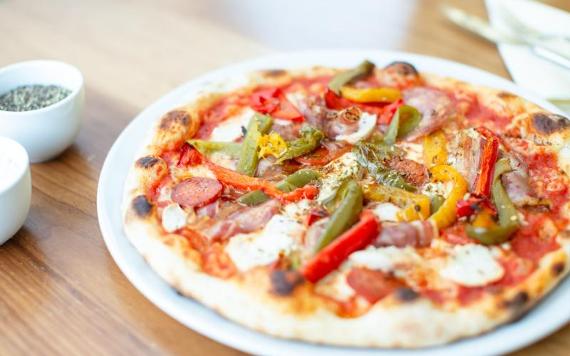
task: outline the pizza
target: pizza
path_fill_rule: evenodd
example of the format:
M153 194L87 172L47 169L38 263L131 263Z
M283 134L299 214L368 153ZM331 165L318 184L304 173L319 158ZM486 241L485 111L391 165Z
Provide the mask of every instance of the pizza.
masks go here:
M206 305L231 320L269 335L318 343L363 347L416 348L442 344L483 333L520 317L549 292L568 273L570 198L570 123L565 117L548 111L512 93L418 71L412 64L398 61L380 67L367 60L353 68L315 67L291 70L265 70L251 73L248 81L231 90L209 91L159 117L133 166L126 184L123 206L125 234L149 265L177 291Z

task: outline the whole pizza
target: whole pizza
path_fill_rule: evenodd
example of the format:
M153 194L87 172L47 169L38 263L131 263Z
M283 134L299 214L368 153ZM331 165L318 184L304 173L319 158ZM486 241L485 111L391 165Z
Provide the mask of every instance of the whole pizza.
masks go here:
M366 60L353 69L316 67L299 70L269 70L252 73L248 83L232 91L205 93L192 102L162 115L134 164L126 186L124 206L124 229L129 239L158 274L181 293L250 328L275 336L328 344L370 347L425 347L477 335L518 318L547 294L568 273L570 198L570 122L564 117L550 112L511 93L469 84L453 79L420 72L410 63L394 62L381 68Z

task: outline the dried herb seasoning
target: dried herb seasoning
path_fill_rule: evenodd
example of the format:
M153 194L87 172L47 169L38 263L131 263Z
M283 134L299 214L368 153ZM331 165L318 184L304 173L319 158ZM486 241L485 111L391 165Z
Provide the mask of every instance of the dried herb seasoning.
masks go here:
M0 110L16 112L22 112L40 109L54 104L66 98L71 92L70 90L56 85L27 85L18 87L0 95Z

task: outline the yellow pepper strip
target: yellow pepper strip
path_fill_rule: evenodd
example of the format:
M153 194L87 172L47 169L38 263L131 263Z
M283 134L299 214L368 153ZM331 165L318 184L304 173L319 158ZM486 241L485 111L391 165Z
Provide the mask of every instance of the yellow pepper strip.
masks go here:
M445 228L453 223L456 219L457 202L462 199L467 191L467 183L460 173L452 167L448 165L438 165L431 168L430 172L434 181L448 182L453 182L453 187L449 195L438 210L429 219L440 229Z
M259 158L270 156L278 157L287 150L287 144L279 134L272 132L272 133L261 136L259 140L259 145L260 149L258 154Z
M423 146L424 156L424 162L427 167L432 167L436 165L443 165L447 163L447 158L446 139L444 134L440 129L424 138Z
M360 103L379 102L393 102L403 97L399 89L385 87L369 88L357 88L344 86L340 88L341 96L349 100Z
M430 215L430 201L428 197L424 195L412 193L395 187L373 184L368 184L363 187L365 198L369 200L381 202L390 202L404 209L398 214L399 219L403 221L424 220Z

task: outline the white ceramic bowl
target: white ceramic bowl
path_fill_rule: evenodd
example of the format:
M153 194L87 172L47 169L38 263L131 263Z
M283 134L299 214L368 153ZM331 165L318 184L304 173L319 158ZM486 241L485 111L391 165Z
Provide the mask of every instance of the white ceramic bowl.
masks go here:
M81 113L84 101L84 83L83 76L77 68L63 62L48 60L37 60L13 64L0 69L0 94L23 85L41 84L46 85L52 84L61 86L72 91L65 99L47 107L40 109L22 112L13 112L0 110L0 136L9 137L17 141L25 147L32 163L46 161L58 155L73 143L79 131L81 123Z
M0 137L0 168L3 168L0 172L0 245L13 236L22 226L28 214L31 200L31 179L28 155L24 147L17 142L9 138L4 137Z

